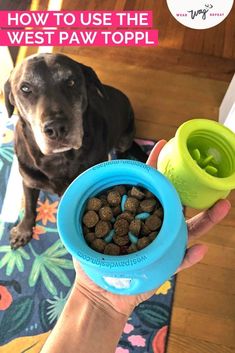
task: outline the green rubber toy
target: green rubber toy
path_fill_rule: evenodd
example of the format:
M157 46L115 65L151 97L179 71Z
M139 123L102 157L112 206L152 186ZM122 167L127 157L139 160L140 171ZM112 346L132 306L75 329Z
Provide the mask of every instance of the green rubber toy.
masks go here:
M161 172L172 182L179 194L183 205L198 209L203 209L212 206L216 201L227 197L231 190L235 188L235 134L229 129L215 121L204 119L194 119L186 122L179 127L174 138L171 139L163 148L158 158L157 169Z

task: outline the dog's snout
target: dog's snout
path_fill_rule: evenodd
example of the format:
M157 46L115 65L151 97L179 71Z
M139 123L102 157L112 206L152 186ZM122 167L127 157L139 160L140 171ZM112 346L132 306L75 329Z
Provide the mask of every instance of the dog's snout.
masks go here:
M68 127L65 121L61 119L60 119L53 121L49 121L43 124L43 131L48 138L53 139L57 139L62 138L66 136L68 132Z

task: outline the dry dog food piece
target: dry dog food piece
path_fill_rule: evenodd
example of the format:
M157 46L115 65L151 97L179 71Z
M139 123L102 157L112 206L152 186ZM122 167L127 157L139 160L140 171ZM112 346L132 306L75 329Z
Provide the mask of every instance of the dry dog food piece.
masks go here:
M113 214L112 209L108 206L104 206L99 209L99 216L101 220L107 221L111 221L112 217L113 219Z
M117 186L116 186L112 189L115 191L119 192L119 193L122 197L125 193L126 195L127 190L126 192L126 187L123 185L119 185Z
M114 217L117 217L120 213L121 215L121 207L120 206L116 206L112 208L112 212Z
M129 247L129 244L125 245L124 245L120 247L120 255L124 255L127 254L127 251Z
M95 239L95 240L91 242L91 246L94 250L98 252L103 253L104 250L106 246L106 242L104 240L100 239Z
M105 221L102 221L102 220L98 222L95 227L95 236L98 238L102 238L109 233L109 232L111 228L111 226L109 222Z
M135 187L133 187L130 192L130 196L134 197L139 200L142 200L145 196L145 194L139 189Z
M87 205L87 210L92 210L97 211L101 208L102 204L102 202L99 198L95 197L94 197L90 199L89 198Z
M160 208L156 208L154 212L153 213L153 214L158 216L158 217L162 219L163 217L163 211L162 207L158 207Z
M104 194L102 194L98 196L102 203L102 206L109 206L109 204L107 200L107 196Z
M150 241L148 237L143 237L139 239L137 243L137 248L140 250L144 248L150 244Z
M134 218L134 215L129 212L125 211L124 212L119 215L118 214L117 220L121 219L125 219L126 220L130 223Z
M139 205L139 201L136 198L132 197L127 197L126 201L124 205L124 210L127 211L134 213L136 213L137 210Z
M121 200L121 196L119 192L117 191L112 191L108 192L107 196L107 200L111 207L112 206L118 206L120 204Z
M137 236L140 234L141 226L141 220L137 219L135 219L130 223L129 230L132 234L133 234Z
M152 231L156 230L160 228L162 223L161 219L156 215L154 215L150 216L147 220L146 218L145 225Z
M144 190L146 191L143 193L145 193L145 197L146 199L150 199L155 198L155 195L148 190Z
M127 253L131 254L129 253L133 253L139 250L138 249L136 245L137 244L132 244L128 247L127 252Z
M119 255L120 253L120 247L117 245L112 243L108 243L110 244L107 244L104 250L104 254L113 255Z
M127 220L123 219L120 219L115 222L113 228L114 226L115 233L116 235L123 236L127 234L129 229L129 224Z
M86 234L85 233L84 237L87 242L90 243L94 240L95 240L96 236L95 238L95 233L91 232L90 232Z
M152 232L148 235L148 239L152 242L157 236L158 232L154 231L156 232Z
M113 242L118 245L121 246L123 246L129 243L129 239L128 235L121 236L116 234L116 235L113 236Z
M151 232L151 231L144 222L142 222L141 227L141 235L146 236L150 234Z
M152 212L154 209L156 205L156 200L154 199L147 199L142 201L141 200L140 206L143 212Z
M93 227L98 223L99 219L99 218L96 212L94 211L90 211L86 212L83 218L83 222L88 228L92 228Z

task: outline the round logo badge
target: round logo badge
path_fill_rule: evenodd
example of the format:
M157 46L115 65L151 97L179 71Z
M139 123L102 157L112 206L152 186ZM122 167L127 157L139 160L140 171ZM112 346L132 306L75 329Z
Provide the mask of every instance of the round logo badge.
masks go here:
M167 0L167 4L170 11L176 20L185 26L190 28L197 29L207 29L215 26L222 22L226 18L230 12L233 6L234 0L224 0L226 1L218 0Z

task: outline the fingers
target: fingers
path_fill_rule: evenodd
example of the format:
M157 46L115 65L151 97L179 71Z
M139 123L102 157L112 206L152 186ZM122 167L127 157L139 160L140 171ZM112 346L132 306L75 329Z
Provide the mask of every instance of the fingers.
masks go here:
M161 150L163 147L163 146L168 142L164 140L160 140L160 141L156 143L150 154L146 163L146 164L151 166L155 168L157 167L157 160Z
M176 273L177 273L192 266L201 261L207 252L208 251L208 247L206 245L200 244L196 244L187 250L183 261L179 268L177 269Z
M200 213L187 221L189 236L189 240L195 239L196 238L204 234L210 230L215 225L225 218L229 211L231 207L230 201L226 200L219 200L216 204L209 209Z

